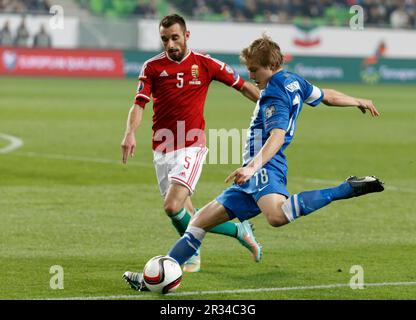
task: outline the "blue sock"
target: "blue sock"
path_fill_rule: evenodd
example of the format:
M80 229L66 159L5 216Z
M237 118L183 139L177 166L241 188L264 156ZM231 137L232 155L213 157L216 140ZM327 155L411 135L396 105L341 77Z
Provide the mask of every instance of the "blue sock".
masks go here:
M195 238L193 234L189 232L185 232L184 234L175 244L170 250L167 255L171 257L177 261L181 265L185 263L188 259L194 255L199 248L201 244L199 240Z
M287 199L283 205L282 208L285 213L286 217L291 221L303 215L307 215L329 204L333 201L337 200L346 199L354 197L353 189L348 182L345 182L340 185L336 187L326 189L309 191L305 191L294 195Z

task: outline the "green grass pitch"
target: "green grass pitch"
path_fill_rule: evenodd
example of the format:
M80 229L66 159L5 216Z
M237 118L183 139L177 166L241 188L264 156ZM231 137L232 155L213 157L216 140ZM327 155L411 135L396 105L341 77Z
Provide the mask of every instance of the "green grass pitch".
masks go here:
M151 138L151 106L147 107L143 124L137 134L138 147L136 155L126 167L121 164L120 144L124 131L126 118L136 87L136 80L0 78L0 133L20 138L25 145L0 157L0 299L26 299L107 297L118 299L416 299L416 213L414 208L416 196L416 112L414 104L415 87L403 85L321 85L335 88L355 96L372 98L383 116L375 120L352 108L341 109L322 106L315 109L305 106L299 120L295 139L286 152L289 162L288 188L292 193L335 185L350 175L376 175L386 182L386 190L382 193L334 203L307 217L280 228L271 228L261 214L253 219L256 235L265 250L260 264L253 263L248 252L234 239L208 234L202 248L202 272L195 274L186 274L177 295L167 296L134 292L121 281L123 271L141 269L146 261L153 256L166 253L178 236L163 211L152 163ZM212 84L205 108L207 128L244 129L248 127L254 105L235 92L220 84ZM204 170L192 201L199 207L211 200L225 188L224 178L238 165L221 165L207 164ZM353 291L348 285L352 276L349 269L355 265L363 266L366 288ZM50 289L50 266L61 265L64 271L64 289ZM10 143L6 140L0 139L0 151ZM201 295L197 291L213 291L217 293ZM318 288L322 285L341 285Z

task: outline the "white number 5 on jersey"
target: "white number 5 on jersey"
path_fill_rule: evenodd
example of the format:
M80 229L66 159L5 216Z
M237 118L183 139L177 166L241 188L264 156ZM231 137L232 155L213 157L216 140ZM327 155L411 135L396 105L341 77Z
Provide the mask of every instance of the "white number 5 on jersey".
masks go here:
M184 78L183 80L184 73L177 73L177 79L179 82L175 85L179 88L182 88L184 83Z

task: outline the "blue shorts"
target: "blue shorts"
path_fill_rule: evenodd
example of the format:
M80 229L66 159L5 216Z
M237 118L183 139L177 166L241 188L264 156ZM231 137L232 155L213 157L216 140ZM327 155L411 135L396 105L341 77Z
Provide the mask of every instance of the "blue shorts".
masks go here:
M238 218L241 221L249 219L258 215L261 211L257 204L257 202L262 196L275 193L284 195L288 198L290 195L286 188L287 181L285 176L283 176L278 172L270 169L262 168L248 181L241 185L234 184L230 187L223 191L223 193L216 198L217 202L224 206L230 219Z

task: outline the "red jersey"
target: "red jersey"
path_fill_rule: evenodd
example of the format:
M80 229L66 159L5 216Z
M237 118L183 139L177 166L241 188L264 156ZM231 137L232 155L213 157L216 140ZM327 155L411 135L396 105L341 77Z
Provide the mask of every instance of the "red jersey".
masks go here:
M144 108L145 104L151 100L150 96L153 95L153 150L168 152L185 147L198 146L205 146L205 123L203 112L209 85L213 79L240 90L245 82L232 68L224 63L209 56L189 50L188 54L179 62L173 60L164 52L146 61L143 66L139 78L138 90L134 102Z

